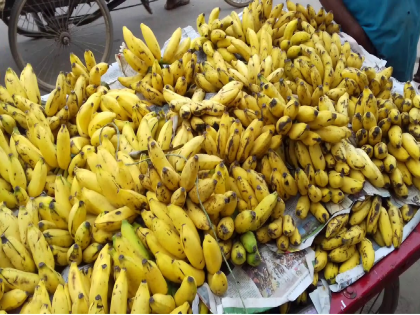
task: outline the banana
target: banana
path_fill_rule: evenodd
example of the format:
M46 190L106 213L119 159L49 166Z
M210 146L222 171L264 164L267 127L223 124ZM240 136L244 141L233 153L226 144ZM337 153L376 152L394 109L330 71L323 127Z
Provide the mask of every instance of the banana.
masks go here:
M4 282L12 291L16 289L22 290L28 293L34 293L36 287L39 282L40 278L37 274L27 272L18 270L13 268L4 268L0 270L0 275ZM4 295L2 300L3 302Z
M320 189L314 185L310 184L308 186L308 195L310 200L314 203L318 203L322 198L322 193Z
M151 293L157 294L155 293L166 294L168 291L168 287L166 281L161 272L157 266L153 261L148 261L144 258L142 262L145 275L146 281L148 281L150 288Z
M6 71L5 78L5 84L6 88L10 95L14 95L15 94L20 95L26 98L28 98L23 82L20 81L16 73L10 68L9 67ZM26 83L28 84L32 84L33 80L34 79L30 79L30 81ZM29 70L30 72L30 64L28 68L25 72ZM32 93L31 96L33 96Z
M343 273L347 271L352 269L358 265L360 261L360 255L358 251L355 251L353 255L347 260L340 265L339 269L339 273Z
M34 226L29 226L27 233L27 239L31 253L36 265L38 265L42 262L54 269L55 264L54 262L54 258L48 243L42 232Z
M101 249L103 248L103 245L98 243L91 243L83 252L82 256L83 262L88 263L93 263L97 258Z
M168 314L174 310L176 306L175 303L174 299L171 295L157 294L152 295L149 300L150 307L153 313L166 314Z
M119 187L112 174L103 168L101 164L97 164L95 170L98 187L95 187L107 198L109 202L116 206L118 202L118 191ZM93 185L96 183L92 182L89 184ZM95 188L91 186L90 188Z
M4 293L2 298L0 301L0 310L5 311L5 312L14 310L18 308L24 304L28 296L28 292L23 291L25 290L17 289L13 289L9 291Z
M18 240L20 240L20 236L19 225L18 221L11 211L6 211L7 209L3 207L1 208L3 208L0 212L0 233L5 235L6 236L12 236Z
M36 197L40 195L44 189L45 183L46 185L47 171L47 165L46 165L44 160L41 158L37 163L34 169L34 170L31 181L29 183L27 188L28 194L31 197Z
M65 284L64 280L61 275L50 267L43 263L40 263L38 267L39 273L41 280L44 280L46 288L50 294L54 294L59 286L61 286Z
M219 238L223 240L227 240L230 239L233 234L234 230L234 223L233 219L229 217L226 217L221 219L217 226L217 234Z
M228 288L228 284L226 276L223 272L219 270L214 274L210 276L209 283L210 288L213 293L219 296L221 296L226 292Z
M308 196L306 195L302 196L300 196L297 202L296 209L296 214L299 218L303 219L306 218L310 208L310 200Z
M19 186L25 189L27 185L27 181L26 176L21 164L20 163L17 156L16 156L12 153L10 153L8 157L8 161L10 166L8 170L9 174L9 180L13 187Z
M87 220L80 225L76 231L74 238L74 242L80 247L82 251L88 247L90 243L92 235L92 230L91 225Z
M186 302L190 304L191 304L194 299L196 295L197 290L197 286L195 280L192 276L188 276L183 279L183 280L180 287L176 292L174 296L175 303L178 307L182 305Z
M127 302L126 304L128 293L128 285L127 272L125 268L120 270L120 271L113 288L110 306L110 313L117 314L115 313L122 314L127 313Z
M135 296L131 310L132 313L150 313L150 308L149 303L150 295L148 287L146 280L143 280L139 286Z
M344 245L342 246L334 249L330 252L328 256L329 260L335 263L340 263L348 260L356 251L356 246L354 245Z
M190 200L192 199L187 198L186 205L187 203L187 213L190 218L193 222L197 229L205 230L209 230L210 228L209 222L200 207L198 207L195 203Z
M16 268L23 271L30 272L35 272L36 268L33 260L30 253L20 241L12 236L6 237L4 234L1 238L2 243L2 247L4 254L8 257L10 261L14 266Z
M344 235L343 233L342 240L344 245L348 245L348 246L357 244L358 243L364 238L365 234L365 232L357 225L353 225Z
M159 60L161 59L161 52L159 44L153 32L148 26L141 22L140 26L143 36L148 47L156 59Z
M71 304L70 297L66 292L65 285L63 284L59 284L54 292L53 296L51 309L52 313L56 314L60 313L61 314L70 314L71 308Z
M220 268L222 263L222 257L220 249L218 244L215 240L211 235L206 235L203 241L203 251L205 263L208 271L209 272L213 274L217 272Z
M241 242L238 241L233 244L233 245L231 256L232 261L234 264L239 266L245 263L247 253L244 247L241 243Z
M402 217L405 222L409 222L414 215L416 211L414 210L412 206L408 205L403 205L400 209L400 211L402 215Z
M57 160L58 166L62 169L66 170L67 169L69 165L71 160L70 149L70 135L66 125L63 124L60 129L57 136Z
M127 206L122 207L108 213L104 212L101 216L98 216L95 220L94 227L95 227L104 231L111 232L120 229L123 220L127 220L130 222L132 222L137 214Z
M367 233L373 234L376 231L379 218L381 210L381 198L377 196L375 196L372 201L372 204L370 208L369 213L367 217Z
M392 242L395 248L399 248L402 242L403 232L403 222L402 215L399 209L395 206L390 203L388 203L389 206L388 213L391 224L392 232Z
M26 93L28 99L32 102L36 104L40 104L41 102L40 92L38 86L37 79L32 67L31 64L28 63L22 71L20 76L20 80L24 90Z
M402 133L401 140L402 145L404 149L408 152L413 159L418 160L419 160L420 156L420 148L419 148L415 139L410 133ZM394 126L389 130L391 131L395 126Z
M388 247L391 246L392 242L392 235L393 237L392 227L388 213L385 208L381 207L380 212L378 223L379 230L385 245Z
M336 236L340 231L342 228L346 226L349 219L349 215L347 214L342 214L344 215L339 215L335 217L330 220L327 226L326 233L326 237L329 238Z
M67 253L67 258L68 264L75 263L78 265L82 262L82 252L81 248L78 244L74 243L69 249Z
M195 226L191 226L191 224L184 224L181 226L180 237L182 246L186 255L190 262L192 266L198 269L204 269L205 264L204 248L201 248L200 240L198 236L196 231Z
M97 295L94 300L94 301L91 302L89 308L89 314L105 314L104 310L104 306L102 301L102 297L99 295Z
M327 251L322 250L321 248L317 248L315 252L315 258L314 271L317 272L318 272L324 269L327 264L328 260L328 255Z
M362 149L356 148L356 150L361 157L365 160L366 164L365 163L365 168L361 170L363 174L374 186L379 187L383 187L384 185L384 179L381 172L379 170L376 166L370 159L369 157Z
M111 270L111 258L108 253L109 245L103 247L94 265L91 278L91 287L89 293L89 300L92 304L98 295L101 297L105 312L106 313L108 309L108 286L109 278Z
M171 64L174 60L175 54L181 39L182 32L181 28L177 28L172 35L170 40L163 54L162 59L166 62Z
M327 222L330 216L328 212L323 206L321 203L316 202L312 202L309 209L312 214L316 217L319 222L323 223Z
M373 266L375 261L375 254L373 246L370 240L364 237L358 246L358 249L360 253L362 260L363 269L365 272L369 272Z
M186 257L185 253L182 247L180 238L171 228L166 222L158 218L153 221L152 231L153 230L160 244L170 253L176 257L182 259Z
M213 193L215 189L217 184L217 180L211 178L207 178L207 179L198 180L197 184L193 186L193 187L188 194L189 197L194 203L199 204L201 199L201 202L204 202L208 200Z
M72 302L72 313L80 312L81 313L87 313L89 308L88 301L88 296L86 292L84 287L81 273L78 268L76 263L71 263L69 274L69 278L73 280L70 281L68 286L69 290L69 294L71 298Z
M19 209L18 218L19 231L20 235L20 239L22 243L25 247L28 247L27 238L27 227L31 224L38 224L38 210L32 199L27 203L26 207L22 207Z
M188 314L189 310L191 309L190 307L190 303L186 302L181 305L175 308L170 314Z

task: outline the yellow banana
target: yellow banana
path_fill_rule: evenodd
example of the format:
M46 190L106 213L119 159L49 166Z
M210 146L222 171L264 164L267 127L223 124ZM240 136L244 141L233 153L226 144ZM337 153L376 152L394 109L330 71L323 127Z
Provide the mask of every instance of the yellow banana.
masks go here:
M36 197L40 195L44 189L44 187L46 183L47 174L48 170L44 160L41 158L37 163L34 169L34 170L31 181L29 183L27 188L28 194L31 197Z
M138 289L134 298L133 304L131 309L132 313L150 313L150 308L149 304L150 294L147 283L144 279L138 288Z
M218 244L215 240L211 235L206 235L203 241L203 251L207 269L209 273L215 273L220 269L222 262L222 257L220 249Z
M219 296L221 296L227 291L228 287L227 279L225 274L221 271L219 270L214 274L210 276L209 283L210 288L213 293Z

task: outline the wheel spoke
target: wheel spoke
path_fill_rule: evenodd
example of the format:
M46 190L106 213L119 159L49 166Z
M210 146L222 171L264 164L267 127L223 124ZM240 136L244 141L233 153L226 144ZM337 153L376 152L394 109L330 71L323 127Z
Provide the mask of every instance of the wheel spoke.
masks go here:
M93 7L93 6L94 5L90 6L88 11L84 16L84 18L80 20L78 24L75 25L76 27L82 23L88 16L93 16L96 12L96 11L90 14L88 14ZM98 6L98 11L100 11L99 7Z
M66 25L69 25L69 21L72 14L74 3L73 5L73 0L70 0L70 1L67 13Z
M96 31L98 32L83 33L77 34L77 37L83 37L92 35L97 34L102 34L102 32L100 31ZM102 47L105 47L103 44Z
M380 295L380 292L376 297L368 311L368 313L371 313L372 309Z
M42 65L44 61L47 61L47 58L51 55L54 50L52 48L50 52L50 53L47 54L39 64L40 65L41 63ZM41 74L46 64L48 64L48 62L45 62L41 69L39 71L39 75Z
M32 55L33 55L41 51L45 51L44 50L49 48L55 44L55 42L53 42L46 47L42 47L39 49L35 51L31 51Z
M87 29L91 30L93 28L101 25L105 25L105 22L101 23L92 25L89 24L88 26L84 28L83 26L72 29L72 34L74 34L79 33L79 32L84 30Z
M97 47L104 48L105 46L106 45L97 44L90 42L91 43L86 43L83 41L79 41L74 39L71 41L81 44L83 44L97 46Z
M76 41L73 40L72 42L76 47L80 48L82 52L86 50L86 49L85 47L84 49L81 45L83 45L84 43ZM103 53L104 52L100 51L97 49L93 47L89 47L89 50L94 51L102 55ZM78 44L82 44L80 45Z

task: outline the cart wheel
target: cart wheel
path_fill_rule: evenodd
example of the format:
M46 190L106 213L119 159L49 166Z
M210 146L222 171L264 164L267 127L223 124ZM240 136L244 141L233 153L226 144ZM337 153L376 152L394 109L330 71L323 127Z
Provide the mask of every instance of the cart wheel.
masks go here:
M26 37L40 38L39 37L39 32L37 29L36 31L25 29L27 28L21 29L18 25L17 29L17 33ZM9 27L10 21L10 16L6 16L2 18L3 22ZM31 13L32 17L37 25L38 25L39 20L40 21L38 17L35 13ZM38 26L41 28L42 27L42 23Z
M398 305L399 297L399 277L394 282L390 283L384 290L374 297L358 311L361 314L391 314L395 313ZM379 305L378 301L382 296L382 303Z
M111 17L105 0L16 0L11 12L8 31L9 43L13 58L21 71L27 63L31 64L38 78L38 84L43 90L50 91L54 89L58 74L62 71L71 71L69 56L72 51L83 60L84 50L91 50L94 54L97 61L108 62L113 42L113 30Z
M239 8L245 7L249 5L252 1L253 0L225 0L225 2L232 6Z

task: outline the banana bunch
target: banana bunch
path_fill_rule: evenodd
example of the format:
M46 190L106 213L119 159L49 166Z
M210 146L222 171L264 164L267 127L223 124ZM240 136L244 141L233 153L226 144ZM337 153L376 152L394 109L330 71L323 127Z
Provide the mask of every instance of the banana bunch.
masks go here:
M345 214L339 215L330 220L326 227L325 233L316 238L315 243L315 261L314 270L316 274L315 279L323 269L325 279L331 284L335 283L335 277L339 274L354 268L361 263L365 272L369 272L373 266L375 261L375 252L371 240L367 238L368 234L380 247L388 247L392 245L397 249L401 244L404 224L408 222L412 218L416 211L412 206L404 205L400 209L393 205L390 200L383 200L378 196L368 196L362 201L357 201L352 207L350 214Z
M401 118L401 123L400 127L407 131L411 134L418 140L420 139L417 129L416 125L418 120L417 114L420 104L420 97L415 92L414 88L410 82L406 82L404 86L404 90L402 95L398 93L392 93L390 101L388 104L381 106L383 107L390 106L389 110L393 109L396 114L398 113ZM399 112L395 111L396 108Z
M317 14L311 5L307 7L287 1L287 11L283 10L283 3L273 7L273 1L253 1L243 11L242 21L235 11L223 18L219 18L220 8L213 9L206 22L204 12L197 17L196 26L201 37L193 41L192 45L194 49L201 49L211 58L216 51L223 55L227 61L236 60L235 54L240 54L247 62L253 54L258 53L263 61L271 53L273 46L281 47L283 51L288 52L288 56L293 56L299 53L299 44L310 40L312 34L316 31L326 31L330 34L336 34L339 30L339 25L333 23L333 16L332 12L325 13L323 7ZM291 40L295 31L302 31ZM272 61L277 62L278 50Z
M162 56L159 44L152 30L146 25L142 23L140 26L145 42L135 36L127 27L123 26L123 35L127 48L123 48L123 54L126 61L138 74L131 77L120 77L119 82L124 86L132 89L142 94L147 100L156 105L161 105L165 104L165 94L164 89L174 92L180 95L185 95L193 82L197 69L197 55L190 49L191 41L189 37L181 42L182 31L180 27L173 33L169 42Z
M418 98L410 92L414 89L410 84L406 83L404 88L406 98L400 95L395 94L391 97L385 98L376 98L373 92L367 87L364 88L357 101L353 110L352 106L348 106L348 113L351 118L352 129L356 137L356 145L362 149L383 174L385 188L392 187L397 196L404 198L408 195L408 187L412 185L418 186L418 173L416 170L419 149L415 135L414 126L417 108L413 105L418 101L412 101ZM385 69L387 78L389 78L391 69ZM380 77L385 78L384 74ZM347 104L351 105L351 101Z
M84 63L79 57L72 53L70 55L70 60L72 71L66 74L61 73L57 79L57 83L56 88L53 92L57 91L60 87L61 91L60 94L68 95L72 95L73 90L77 97L75 101L80 108L81 103L88 97L99 90L99 91L103 91L101 77L107 72L109 65L103 62L99 63L96 62L94 55L91 51L86 50L84 54ZM48 117L56 114L54 112L57 105L59 111L61 106L65 102L65 98L57 96L58 100L54 102L59 104L52 104L52 109L51 113L47 113Z

